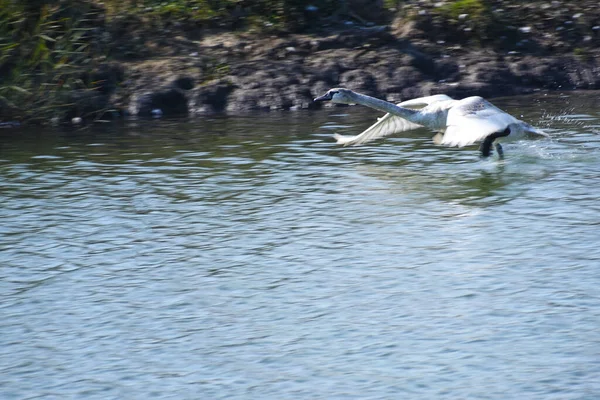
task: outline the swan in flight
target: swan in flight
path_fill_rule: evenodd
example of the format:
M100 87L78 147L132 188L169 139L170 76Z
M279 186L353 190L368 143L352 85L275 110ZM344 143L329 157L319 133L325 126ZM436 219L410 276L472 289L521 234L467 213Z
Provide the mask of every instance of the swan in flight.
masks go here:
M496 139L521 139L527 134L549 137L545 133L499 109L481 97L475 95L458 101L442 94L408 100L397 105L343 88L333 88L322 96L315 98L314 101L330 101L343 104L360 104L387 113L374 124L359 135L349 136L335 135L338 144L347 145L356 145L396 133L425 127L438 132L434 137L434 142L441 145L461 147L481 142L480 150L483 157L489 157L493 142L499 156L503 158L503 149Z

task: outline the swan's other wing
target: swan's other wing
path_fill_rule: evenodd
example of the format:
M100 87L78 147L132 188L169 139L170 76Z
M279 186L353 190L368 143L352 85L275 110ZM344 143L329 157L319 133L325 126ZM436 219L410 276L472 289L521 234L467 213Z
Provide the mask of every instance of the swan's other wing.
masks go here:
M449 110L447 120L447 127L444 134L439 141L439 144L462 147L473 144L482 140L492 133L504 131L510 124L521 124L519 120L496 107L481 97L473 96L459 101Z
M397 105L401 107L414 108L419 108L427 106L437 102L444 101L455 100L447 95L441 94L437 94L439 95L435 95L418 98L413 99L402 102Z
M382 117L374 124L358 135L354 136L346 136L337 134L333 134L338 144L346 145L357 145L383 137L397 133L416 129L422 127L421 125L408 121L402 118L388 113Z

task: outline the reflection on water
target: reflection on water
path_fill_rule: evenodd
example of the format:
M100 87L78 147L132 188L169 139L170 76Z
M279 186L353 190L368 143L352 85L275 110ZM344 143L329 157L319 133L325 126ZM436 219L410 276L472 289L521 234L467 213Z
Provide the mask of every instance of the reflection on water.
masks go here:
M598 266L600 261L600 134L599 94L590 93L498 99L495 104L551 133L552 139L505 144L506 160L480 160L476 148L450 149L432 145L429 132L417 131L355 148L336 147L331 133L356 134L377 116L370 110L357 107L305 112L185 121L133 121L80 132L2 131L0 154L0 311L0 385L4 399L125 398L274 398L498 398L591 398L600 391Z

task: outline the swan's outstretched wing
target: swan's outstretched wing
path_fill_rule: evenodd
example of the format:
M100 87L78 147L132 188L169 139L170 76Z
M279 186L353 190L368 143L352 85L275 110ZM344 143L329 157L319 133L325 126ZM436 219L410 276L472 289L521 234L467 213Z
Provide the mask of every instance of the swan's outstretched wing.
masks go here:
M416 129L423 126L409 121L400 117L389 114L387 114L382 117L374 124L358 135L354 136L346 136L337 134L333 134L338 144L346 145L357 145L383 137L398 133ZM398 106L405 107L416 108L428 106L437 102L443 101L454 100L446 95L441 94L413 99L399 103Z
M433 104L437 102L444 101L455 100L447 95L441 94L437 94L439 95L435 95L418 98L413 99L402 102L398 104L398 106L412 108L419 108L427 106Z
M496 107L481 97L473 96L459 101L449 110L447 120L447 127L439 143L444 145L461 147L473 144L482 140L494 132L499 132L503 131L512 124L521 124L519 120Z
M346 145L358 145L379 138L391 135L397 133L416 129L423 126L411 122L397 116L391 115L389 113L378 119L378 121L360 134L355 136L346 136L337 134L333 134L338 144Z

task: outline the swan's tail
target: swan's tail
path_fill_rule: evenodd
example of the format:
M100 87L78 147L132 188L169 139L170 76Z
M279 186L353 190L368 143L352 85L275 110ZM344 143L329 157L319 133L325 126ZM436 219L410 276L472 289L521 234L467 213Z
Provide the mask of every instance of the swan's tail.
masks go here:
M535 136L541 136L546 138L550 138L550 136L542 130L538 128L536 128L528 124L527 124L525 128L525 130L526 132Z

